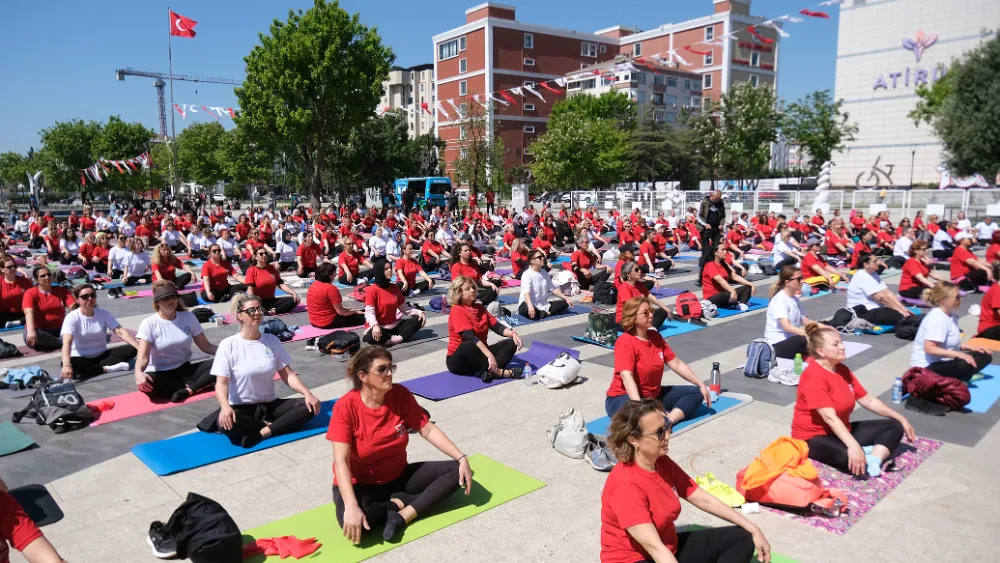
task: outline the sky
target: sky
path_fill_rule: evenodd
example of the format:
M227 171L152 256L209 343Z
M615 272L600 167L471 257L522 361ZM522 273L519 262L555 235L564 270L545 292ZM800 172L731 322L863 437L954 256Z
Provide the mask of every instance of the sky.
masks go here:
M114 69L125 67L168 73L168 5L156 0L95 0L87 3L76 0L0 0L0 21L7 22L0 35L0 152L23 152L40 145L38 132L56 122L74 119L105 121L113 114L158 130L157 101L151 78L128 77L116 82ZM245 77L245 58L275 18L286 20L289 10L306 9L314 4L309 0L172 0L169 9L197 21L196 39L173 38L173 73L240 80ZM713 8L712 0L618 0L612 3L595 0L534 0L527 2L505 1L516 6L518 21L588 32L619 24L636 26L645 30L710 14ZM477 0L439 0L428 2L341 0L342 8L360 15L361 22L377 28L384 42L396 52L396 65L407 66L434 62L431 36L465 24L465 10L477 4ZM831 20L809 18L803 23L785 25L791 36L781 42L778 95L792 101L813 90L834 89L838 7L831 7ZM174 103L234 107L238 104L231 85L174 81ZM753 0L750 13L771 18L808 8L814 9L819 0ZM174 113L178 132L187 124L212 119L203 113L183 119Z

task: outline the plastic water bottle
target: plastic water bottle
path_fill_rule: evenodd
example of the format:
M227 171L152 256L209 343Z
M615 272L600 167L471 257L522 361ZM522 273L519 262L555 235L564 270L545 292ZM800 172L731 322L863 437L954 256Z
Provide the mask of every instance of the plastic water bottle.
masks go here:
M524 386L531 387L535 384L532 367L530 363L526 363L523 369Z
M801 375L803 371L803 359L801 353L797 353L794 358L794 371L796 375Z
M901 378L897 377L894 382L892 388L892 402L895 404L901 404L903 399L904 390L903 385Z
M712 368L709 389L717 394L721 393L721 379L720 364L717 362L713 362L713 366Z

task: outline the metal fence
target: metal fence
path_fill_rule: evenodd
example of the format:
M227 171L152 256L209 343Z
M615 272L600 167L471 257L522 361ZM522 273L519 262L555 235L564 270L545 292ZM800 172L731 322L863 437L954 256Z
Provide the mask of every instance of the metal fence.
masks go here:
M867 214L888 210L891 220L896 221L904 217L913 218L918 211L923 211L925 216L936 215L942 220L954 219L961 210L973 221L986 216L1000 219L1000 190L988 189L948 190L834 190L823 192L813 190L791 191L723 191L729 212L738 211L753 214L763 211L790 214L797 208L803 213L810 214L821 208L827 217L837 211L847 216L851 210L860 210ZM628 210L639 208L644 215L655 217L661 211L668 215L672 210L680 216L692 208L697 209L707 192L690 191L618 190L612 191L571 191L571 204L575 207L595 206L599 210Z

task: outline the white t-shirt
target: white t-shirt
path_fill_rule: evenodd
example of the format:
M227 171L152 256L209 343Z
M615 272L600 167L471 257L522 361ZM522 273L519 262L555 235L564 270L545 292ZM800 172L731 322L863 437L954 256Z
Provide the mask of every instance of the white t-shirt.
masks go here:
M956 225L959 230L971 233L972 226L971 221L967 218L956 221Z
M128 275L131 277L141 277L147 275L151 270L150 257L144 253L134 254L129 252L124 261L128 268Z
M910 258L908 253L914 241L909 238L904 236L897 240L893 249L893 255L906 259Z
M435 235L435 240L443 245L446 249L451 247L455 243L455 239L454 235L450 229L439 228Z
M802 327L802 314L800 302L797 297L790 297L783 291L778 291L770 301L767 309L765 331L764 338L772 345L794 335L783 330L779 321L781 319L788 319L789 323L796 327Z
M115 329L121 324L106 310L99 308L95 308L93 317L86 317L79 308L66 314L61 330L62 335L69 334L73 336L71 347L71 356L92 358L102 353L107 349L107 332Z
M233 405L266 403L276 399L274 380L275 373L291 363L290 357L278 338L264 332L258 340L248 340L237 334L223 339L218 347L211 370L212 375L229 379L229 403Z
M997 223L991 223L987 225L985 222L978 222L975 226L977 233L977 238L981 241L986 241L990 239L993 233L1000 229Z
M887 289L887 287L878 274L869 274L866 270L859 269L851 279L847 292L847 307L852 308L858 305L863 305L869 310L882 307L870 297L879 291Z
M68 253L71 255L77 255L79 252L80 245L78 240L71 241L64 239L60 239L60 250Z
M945 229L940 229L934 236L932 240L932 250L946 250L945 246L943 246L942 242L947 242L953 244L954 242L951 236L947 233Z
M791 249L788 243L779 239L774 244L772 251L772 261L776 264L789 257Z
M174 369L189 361L191 357L193 338L203 333L203 328L193 313L186 311L177 311L175 320L167 320L155 314L143 320L140 325L137 334L137 339L141 339L151 343L150 354L150 362L145 371L166 371Z
M525 295L530 296L531 301L535 309L547 312L550 308L549 297L554 289L554 285L546 272L536 272L529 268L522 273L521 282L521 291L519 297L518 308L525 300Z
M211 246L217 242L217 238L213 236L211 237L207 237L202 235L199 240L198 244L199 244L201 249L208 250Z
M279 256L279 262L295 262L298 245L298 243L293 240L287 243L280 239L276 244L275 249Z
M237 251L238 241L232 238L228 239L222 238L218 238L217 244L222 248L223 252L227 258L231 258L235 255Z
M113 246L109 251L108 261L112 268L112 269L123 270L126 262L131 254L129 250L123 247Z
M934 307L925 317L921 323L912 346L910 362L911 367L926 367L931 363L950 358L928 354L924 350L924 345L927 340L938 342L944 348L950 350L959 350L962 339L956 315L948 316L940 307Z
M169 246L176 247L179 243L179 238L181 235L176 231L164 230L161 234L161 240Z

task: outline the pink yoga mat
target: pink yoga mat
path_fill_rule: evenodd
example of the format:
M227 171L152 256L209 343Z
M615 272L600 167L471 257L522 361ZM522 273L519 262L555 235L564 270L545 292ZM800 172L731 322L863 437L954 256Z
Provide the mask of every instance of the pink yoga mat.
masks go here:
M352 327L325 329L318 328L311 325L305 325L300 327L295 333L295 335L289 342L294 342L311 338L323 336L337 330L351 331L363 328L363 325Z
M288 313L284 314L289 314L305 312L308 310L304 302L298 304L295 308ZM221 316L225 319L225 323L235 323L235 315L232 313L226 313ZM281 315L274 315L277 316L283 316Z
M98 414L97 420L90 425L97 426L137 416L172 408L179 405L215 398L214 392L210 391L201 393L193 396L181 403L173 403L168 400L161 402L153 402L144 392L136 391L91 402L87 404ZM99 405L113 405L110 409L101 411Z
M187 293L200 290L203 288L203 282L199 281L188 285L179 293ZM127 299L141 298L148 297L152 297L153 293L152 290L140 290L135 295L131 295L124 297Z

